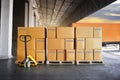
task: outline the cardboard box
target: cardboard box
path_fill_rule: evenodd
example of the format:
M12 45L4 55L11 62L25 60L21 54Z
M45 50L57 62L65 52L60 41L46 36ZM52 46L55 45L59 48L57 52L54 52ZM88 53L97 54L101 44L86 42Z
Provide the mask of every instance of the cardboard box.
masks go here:
M27 49L30 50L35 50L35 39L32 38L31 41L27 42Z
M102 28L100 27L94 27L94 38L101 38L102 36Z
M27 52L29 57L29 54L34 60L35 58L35 50L28 50Z
M86 49L101 49L102 47L102 39L100 38L86 38Z
M31 35L33 39L34 38L45 38L45 28L41 27L36 27L38 28L34 27L34 28L29 27L31 28L27 28L27 35Z
M86 38L91 37L89 38L93 37L93 27L76 27L76 38Z
M22 62L25 58L25 50L21 50L17 49L17 61L18 61Z
M35 48L35 39L32 38L31 40L28 38L26 39L31 41L27 42L27 44L26 45L28 50L34 50ZM21 39L23 40L21 41L19 37L17 40L17 49L21 50L25 49L25 43L23 42L24 40L23 36Z
M84 50L76 50L76 61L83 60L84 60Z
M75 49L79 50L80 49L85 49L85 38L76 38L76 45Z
M47 45L48 49L64 49L64 39L47 39Z
M66 50L66 61L75 61L75 50Z
M57 37L56 28L57 27L48 27L47 30L47 38L56 38Z
M100 50L94 50L94 60L102 60L102 51Z
M18 39L20 35L26 35L27 33L27 28L23 27L18 27Z
M94 38L94 49L102 49L102 38Z
M47 59L49 61L56 61L56 50L48 50Z
M85 60L93 60L93 50L85 50Z
M60 61L65 61L65 50L57 50L57 60Z
M24 42L20 41L20 38L18 38L17 41L17 49L22 50L26 49L25 48L25 46Z
M45 61L45 50L36 50L36 61Z
M36 50L44 50L45 48L45 39L37 39L35 40L36 46Z
M57 38L74 38L74 28L72 27L57 27Z
M21 50L17 49L17 61L18 61L22 62L25 58L25 50ZM34 60L35 58L35 50L27 50L28 57L30 55Z
M69 49L70 50L74 49L74 39L65 39L65 49Z

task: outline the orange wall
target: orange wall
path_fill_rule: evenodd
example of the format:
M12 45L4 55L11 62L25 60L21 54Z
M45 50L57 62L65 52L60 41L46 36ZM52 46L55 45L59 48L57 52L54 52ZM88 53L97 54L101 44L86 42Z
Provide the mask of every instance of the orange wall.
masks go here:
M90 27L102 27L103 30L102 34L103 38L103 42L113 42L118 41L116 42L120 41L120 24L118 23L73 23L72 26L75 27L85 27L83 26Z

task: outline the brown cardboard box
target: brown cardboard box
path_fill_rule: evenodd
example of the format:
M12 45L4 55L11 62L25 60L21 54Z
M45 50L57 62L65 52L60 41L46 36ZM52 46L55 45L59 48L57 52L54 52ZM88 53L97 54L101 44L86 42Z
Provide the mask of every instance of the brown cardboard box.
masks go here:
M22 62L25 58L25 50L21 50L17 49L17 61L18 61ZM35 50L27 50L28 57L30 55L34 60L35 58Z
M18 61L22 62L25 58L25 52L26 51L17 49L17 61Z
M47 38L56 38L56 34L57 36L56 31L56 27L48 27L47 30Z
M36 50L36 61L45 61L45 50Z
M29 57L29 54L34 60L35 58L35 50L28 50L27 52Z
M48 47L47 45L48 49L64 49L64 39L47 39L47 43Z
M37 28L36 27L32 28L27 28L27 35L31 35L33 39L34 38L45 38L45 28L41 27Z
M85 50L85 60L93 60L93 50Z
M85 38L76 38L76 48L74 48L78 50L81 49L85 49Z
M84 50L76 50L76 61L83 60L84 60Z
M94 38L101 38L102 36L102 28L100 27L94 27Z
M22 50L26 49L25 48L25 46L24 42L20 41L20 38L18 38L17 41L17 49Z
M74 39L65 39L65 49L69 49L70 50L74 49Z
M21 41L19 37L17 40L17 49L21 50L25 49L25 43L23 42L24 40L23 36L21 39L23 40ZM35 39L31 39L28 43L27 41L27 49L30 50L34 50L35 48ZM29 38L26 39L29 40Z
M36 50L44 50L45 48L45 39L36 39L36 43L35 41L36 45Z
M26 35L27 33L27 28L23 27L18 27L18 39L20 35Z
M94 38L94 49L102 49L102 38Z
M57 38L74 38L74 28L72 27L57 27Z
M75 61L75 50L66 50L66 61Z
M48 50L47 59L49 61L56 61L56 50Z
M35 39L32 38L31 41L27 42L27 49L30 50L34 50L35 48Z
M86 38L86 49L101 49L102 47L102 39L100 38Z
M94 50L94 60L102 60L102 54L101 50Z
M57 60L60 61L65 61L65 50L57 50Z
M93 37L93 27L76 27L76 38L84 38Z

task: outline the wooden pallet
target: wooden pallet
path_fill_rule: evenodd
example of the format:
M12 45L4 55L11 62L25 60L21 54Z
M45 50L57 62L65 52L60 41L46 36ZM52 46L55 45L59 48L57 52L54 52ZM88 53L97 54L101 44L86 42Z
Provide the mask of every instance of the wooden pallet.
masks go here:
M45 61L37 61L39 65L40 64L45 64Z
M46 64L60 64L60 61L46 61Z
M24 66L23 62L19 61L15 61L15 65L16 64L20 66ZM35 62L30 61L31 65L31 66L35 66L37 65L33 63Z
M75 64L75 61L61 61L61 64Z
M101 60L94 60L93 59L92 64L103 64L105 63Z
M78 65L85 64L92 64L92 61L88 60L78 60L80 61L76 61L77 66Z
M46 64L60 64L58 65L63 64L75 64L75 62L73 61L47 61Z

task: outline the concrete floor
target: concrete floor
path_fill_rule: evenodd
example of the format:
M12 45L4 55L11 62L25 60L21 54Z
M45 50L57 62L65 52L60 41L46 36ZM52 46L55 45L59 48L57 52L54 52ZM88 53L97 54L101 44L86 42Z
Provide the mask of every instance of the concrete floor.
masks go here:
M80 65L82 66L71 65L55 66L51 65L53 66L47 65L40 65L36 67L31 67L30 69L26 69L21 67L19 67L16 65L15 64L15 58L10 60L0 60L0 80L120 80L120 56L112 54L111 55L109 51L105 51L104 53L103 51L103 56L105 64L103 65L101 64L97 65L99 64L89 65Z

